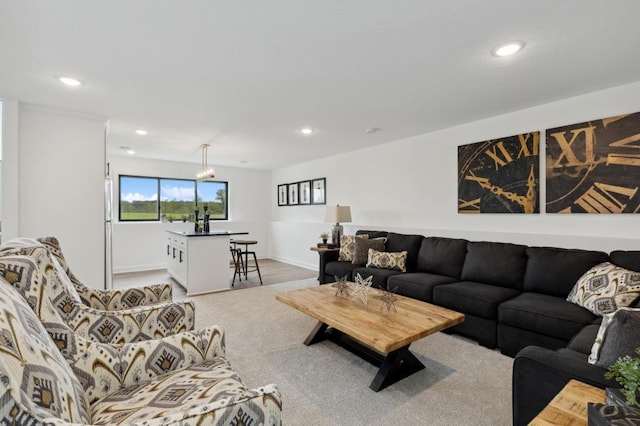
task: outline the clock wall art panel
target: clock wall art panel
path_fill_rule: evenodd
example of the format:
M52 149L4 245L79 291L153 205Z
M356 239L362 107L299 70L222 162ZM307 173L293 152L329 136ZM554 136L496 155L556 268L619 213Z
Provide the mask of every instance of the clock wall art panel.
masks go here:
M540 132L530 132L498 139L458 146L458 213L539 213L539 154Z
M546 213L640 213L640 195L638 189L640 185L640 112L617 116L546 130Z

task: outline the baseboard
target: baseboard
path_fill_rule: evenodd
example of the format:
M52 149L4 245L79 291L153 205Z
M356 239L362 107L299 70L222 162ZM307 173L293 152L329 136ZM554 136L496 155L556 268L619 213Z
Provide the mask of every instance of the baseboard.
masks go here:
M168 268L166 264L152 264L148 265L142 265L122 267L113 267L113 273L116 274L123 273L140 272L144 272L160 270Z

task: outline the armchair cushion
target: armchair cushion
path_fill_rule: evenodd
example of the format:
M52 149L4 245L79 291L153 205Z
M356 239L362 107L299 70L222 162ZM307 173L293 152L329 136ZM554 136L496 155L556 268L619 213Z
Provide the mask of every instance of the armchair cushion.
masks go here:
M5 275L6 281L17 288L43 321L40 310L45 299L55 306L58 320L66 324L83 337L99 342L119 344L161 337L193 329L195 308L192 302L175 302L123 311L101 311L88 307L74 297L73 292L67 291L70 286L65 274L59 274L54 259L45 248L38 246L0 249L0 266L10 273ZM48 280L31 282L29 272L37 266L42 270Z
M78 423L90 423L89 405L80 382L76 377L62 355L52 343L43 326L35 316L31 308L15 289L6 283L0 282L0 364L0 394L2 398L0 405L0 417L5 424L42 424L43 419L56 419ZM12 269L2 269L3 276L11 275ZM45 278L32 271L32 278L37 280Z
M139 306L144 306L168 302L172 301L172 287L170 283L154 284L140 287L125 289L102 290L93 288L82 283L72 272L63 254L57 237L42 237L35 240L45 246L49 252L53 255L69 278L76 291L84 304L91 307L102 310L121 310Z

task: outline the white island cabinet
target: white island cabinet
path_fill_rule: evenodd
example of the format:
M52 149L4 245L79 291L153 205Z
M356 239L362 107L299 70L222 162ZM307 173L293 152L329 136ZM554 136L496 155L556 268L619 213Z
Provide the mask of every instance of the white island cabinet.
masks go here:
M166 251L168 272L175 280L187 290L187 296L226 290L230 288L229 264L230 254L230 235L247 234L246 232L213 231L206 233L167 231L167 238Z

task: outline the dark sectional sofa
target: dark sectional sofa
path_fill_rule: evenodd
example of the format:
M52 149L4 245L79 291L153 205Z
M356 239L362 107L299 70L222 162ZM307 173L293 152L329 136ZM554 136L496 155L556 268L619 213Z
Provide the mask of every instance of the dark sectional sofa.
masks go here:
M353 280L358 273L364 278L373 275L373 286L391 290L396 288L396 293L465 313L465 321L449 331L472 338L488 348L499 348L502 353L515 358L513 373L513 411L515 425L527 424L571 378L575 378L601 388L614 384L604 378L605 370L586 362L602 319L589 311L566 300L577 280L593 266L607 261L631 270L640 271L640 251L616 251L609 253L598 251L549 247L532 247L516 244L402 234L388 232L360 230L356 234L368 234L370 238L387 237L385 252L407 251L406 272L366 267L338 260L338 252L320 252L320 283L324 284L346 275Z

